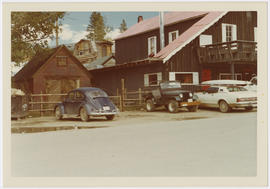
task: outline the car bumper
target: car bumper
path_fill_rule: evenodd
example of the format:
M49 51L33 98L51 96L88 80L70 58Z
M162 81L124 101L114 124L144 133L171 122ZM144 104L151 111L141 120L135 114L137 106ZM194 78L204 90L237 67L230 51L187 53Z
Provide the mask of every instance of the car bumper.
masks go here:
M196 106L200 104L200 102L198 101L194 101L190 102L181 102L179 103L179 107L183 107L192 106Z
M256 108L257 106L257 102L246 102L242 103L237 103L231 104L229 105L233 108L240 108L251 107Z
M101 116L114 115L118 114L118 112L92 112L88 115L93 116Z

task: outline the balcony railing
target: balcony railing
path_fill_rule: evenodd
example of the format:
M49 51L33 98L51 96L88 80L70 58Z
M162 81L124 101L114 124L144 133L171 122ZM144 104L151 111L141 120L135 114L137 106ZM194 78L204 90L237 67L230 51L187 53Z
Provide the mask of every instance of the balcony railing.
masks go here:
M219 43L203 46L197 48L197 52L200 64L201 63L228 63L232 62L243 63L248 63L255 64L257 61L257 43L253 41L246 41L236 40L238 41L233 41L221 43Z

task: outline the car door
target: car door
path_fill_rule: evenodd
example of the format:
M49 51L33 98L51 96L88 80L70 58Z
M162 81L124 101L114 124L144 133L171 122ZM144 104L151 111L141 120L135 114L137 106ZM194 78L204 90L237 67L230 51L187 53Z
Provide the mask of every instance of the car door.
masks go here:
M207 106L212 107L216 107L218 100L219 96L218 92L219 88L217 87L209 87L207 90L207 95L206 93L205 98L204 100L207 105Z
M75 91L70 91L72 92L69 92L67 97L64 103L65 113L66 114L75 114L75 112L73 106L75 105L73 105L75 101Z
M73 109L74 113L79 114L79 110L81 106L82 103L84 102L85 98L84 94L79 91L76 91L75 95L75 99L73 103Z

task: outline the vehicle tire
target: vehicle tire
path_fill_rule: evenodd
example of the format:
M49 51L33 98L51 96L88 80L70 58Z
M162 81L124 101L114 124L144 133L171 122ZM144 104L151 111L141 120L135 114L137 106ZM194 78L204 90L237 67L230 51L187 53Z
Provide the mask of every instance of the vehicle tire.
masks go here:
M231 109L227 103L223 100L222 99L219 103L219 108L222 113L226 113L230 111Z
M57 120L61 120L63 118L63 114L62 116L61 111L59 106L58 105L55 109L55 116Z
M174 113L178 112L178 102L175 100L170 100L168 104L168 110L170 113Z
M254 108L252 107L246 107L244 108L248 111L250 111Z
M108 120L113 120L115 116L116 115L107 115L106 118Z
M196 112L198 110L198 106L190 106L186 108L189 110L187 111L192 112Z
M89 119L89 117L85 108L82 107L80 110L80 117L82 121L87 122Z
M146 100L146 106L145 104L146 111L150 112L154 111L155 107L155 106L152 100L151 99L147 99L149 100Z

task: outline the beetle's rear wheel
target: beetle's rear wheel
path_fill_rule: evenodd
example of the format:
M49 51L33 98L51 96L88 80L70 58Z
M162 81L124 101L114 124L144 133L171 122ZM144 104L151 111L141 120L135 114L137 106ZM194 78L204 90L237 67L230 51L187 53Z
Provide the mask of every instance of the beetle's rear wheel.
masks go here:
M55 116L57 120L61 120L62 118L62 116L61 111L59 106L57 106L55 110Z
M170 113L174 113L178 112L178 102L175 100L170 100L168 106L168 110Z
M89 119L89 117L85 108L82 107L80 110L80 117L82 121L87 122Z

